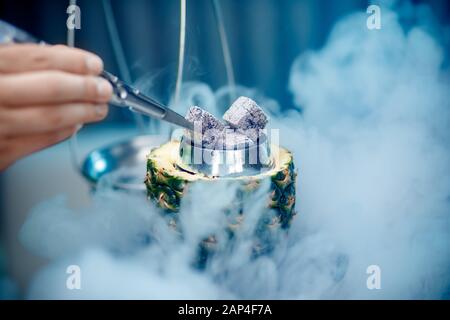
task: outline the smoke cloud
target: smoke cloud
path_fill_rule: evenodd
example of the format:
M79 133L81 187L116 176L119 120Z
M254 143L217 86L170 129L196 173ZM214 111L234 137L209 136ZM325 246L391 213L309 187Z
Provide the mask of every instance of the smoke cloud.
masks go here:
M297 215L287 235L281 233L272 253L255 258L250 254L255 226L263 207L265 186L245 204L246 221L232 248L221 248L203 271L193 267L199 241L213 232L220 239L224 237L226 220L221 212L232 200L236 190L223 182L213 186L193 185L180 214L183 237L178 236L158 213L157 208L142 195L115 191L103 183L93 196L92 205L77 211L69 209L61 197L44 203L34 209L22 229L21 240L34 253L50 258L51 263L37 274L28 292L27 298L103 298L182 299L250 298L297 299L448 299L450 295L450 141L449 131L450 113L448 58L442 29L437 29L435 21L426 8L409 5L407 10L382 8L382 29L371 31L366 28L366 13L355 13L336 24L323 50L303 54L294 62L289 83L295 108L282 113L275 101L258 96L254 90L239 87L236 92L254 99L271 114L271 127L280 129L281 143L293 152L299 172L297 190ZM215 114L222 114L227 104L227 87L214 92L205 84L187 83L181 95L186 106L202 102ZM68 290L66 268L70 265L79 265L82 271L82 290ZM367 267L375 264L381 269L381 290L369 290L366 285Z

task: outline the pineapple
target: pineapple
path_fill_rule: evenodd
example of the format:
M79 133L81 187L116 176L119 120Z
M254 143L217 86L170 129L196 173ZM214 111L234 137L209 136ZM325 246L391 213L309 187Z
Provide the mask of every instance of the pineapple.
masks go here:
M177 229L177 220L181 203L188 190L189 184L201 181L208 181L212 183L218 179L226 179L239 184L238 192L235 203L231 204L225 213L231 217L227 229L231 239L245 218L245 214L240 204L244 200L246 195L256 190L264 179L270 179L270 191L267 197L267 209L256 229L258 242L252 247L256 255L271 251L271 242L267 239L275 232L279 230L287 230L295 214L296 173L292 154L287 150L277 146L271 146L272 153L276 162L274 168L258 175L228 178L209 177L200 173L191 173L178 168L180 142L173 140L151 151L147 158L147 171L145 180L148 196L156 202L158 206L162 208L162 212L168 219L170 225ZM215 237L211 234L200 246L200 265L204 264L207 258L214 250L216 243Z

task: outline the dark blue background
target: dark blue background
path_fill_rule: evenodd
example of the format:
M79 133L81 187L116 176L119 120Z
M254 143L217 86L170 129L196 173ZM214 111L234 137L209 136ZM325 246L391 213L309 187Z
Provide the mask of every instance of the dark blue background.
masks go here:
M357 10L365 12L369 1L359 0L220 0L227 31L237 82L242 85L258 89L267 96L275 99L285 108L292 106L292 99L287 89L290 68L295 58L305 50L321 48L331 28L339 18ZM133 81L147 74L154 75L156 84L151 92L166 103L174 90L178 50L179 0L110 0ZM215 89L226 83L226 75L211 0L188 0L186 67L185 79L203 81ZM66 9L69 1L43 0L36 1L4 0L0 2L0 17L29 31L51 43L64 43L66 39ZM98 0L78 0L82 15L81 30L77 31L76 45L97 53L103 58L107 69L119 73L107 30L102 1ZM440 23L447 23L450 17L450 2L445 0L414 1L430 5ZM122 121L130 118L114 109L108 120Z

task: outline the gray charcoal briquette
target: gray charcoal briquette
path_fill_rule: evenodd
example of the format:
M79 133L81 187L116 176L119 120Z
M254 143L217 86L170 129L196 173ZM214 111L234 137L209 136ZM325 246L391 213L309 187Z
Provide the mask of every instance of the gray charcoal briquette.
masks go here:
M232 126L237 129L246 130L252 129L256 129L260 130L264 129L268 122L268 118L262 109L258 106L256 102L251 99L247 97L239 97L224 114L223 119Z

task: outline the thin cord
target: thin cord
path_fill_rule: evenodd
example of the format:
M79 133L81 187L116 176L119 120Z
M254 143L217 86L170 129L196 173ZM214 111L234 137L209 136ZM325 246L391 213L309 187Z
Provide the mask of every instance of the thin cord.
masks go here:
M128 67L126 59L117 28L117 25L115 20L113 11L109 0L102 0L103 7L107 26L108 31L113 48L113 51L115 55L118 65L121 78L126 82L132 84L132 79L130 71ZM133 116L141 132L145 132L146 130L143 117L137 113L133 113Z
M124 52L118 32L117 27L115 20L113 11L109 0L102 0L103 7L106 20L107 27L112 44L114 53L116 58L121 76L126 83L131 83L132 79L131 78L131 74L128 68Z
M232 60L231 56L228 42L224 23L221 8L218 0L213 0L213 6L220 38L221 45L223 53L224 61L226 70L228 85L230 89L230 103L236 98L236 94L235 89L236 88L235 79Z
M177 77L175 91L175 97L174 99L175 105L178 105L180 96L181 88L183 76L185 53L186 28L186 0L180 0L180 25L179 44L178 67L177 73Z
M74 168L79 172L81 172L81 164L78 149L79 151L77 135L78 129L71 137L69 140L69 148L70 152L71 162ZM74 47L75 43L75 28L71 28L70 30L68 27L67 38L67 46L72 47ZM70 0L68 5L76 5L77 1L75 0Z
M72 47L74 47L75 41L75 28L68 28L67 37L67 46ZM70 6L76 5L77 0L70 0L69 3Z

